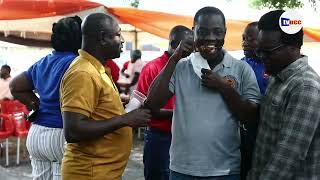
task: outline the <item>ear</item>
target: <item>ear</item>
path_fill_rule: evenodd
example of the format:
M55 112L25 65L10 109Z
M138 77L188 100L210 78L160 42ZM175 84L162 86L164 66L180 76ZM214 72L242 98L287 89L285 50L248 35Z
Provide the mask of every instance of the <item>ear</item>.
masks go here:
M98 40L98 43L99 41L101 45L105 45L107 42L106 41L106 37L107 35L105 31L100 31L98 34L98 38L97 36Z

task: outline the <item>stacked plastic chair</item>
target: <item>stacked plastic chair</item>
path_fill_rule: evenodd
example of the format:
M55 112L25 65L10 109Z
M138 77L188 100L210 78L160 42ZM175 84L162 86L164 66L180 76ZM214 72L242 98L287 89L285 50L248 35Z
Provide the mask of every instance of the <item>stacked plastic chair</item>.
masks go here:
M14 127L14 123L11 115L6 115L0 114L1 119L2 123L1 124L0 135L0 139L5 139L5 144L6 150L5 148L6 160L6 166L9 166L9 136L10 138L13 134L15 129Z
M14 130L12 134L13 135L17 137L17 151L16 164L18 165L20 162L20 142L21 138L23 138L27 137L28 131L30 126L30 122L26 122L25 115L26 114L28 114L28 110L26 108L23 104L16 100L12 101L3 101L1 104L2 116L7 117L11 117L9 118L13 124Z
M18 165L20 162L20 144L21 138L26 138L28 134L29 129L27 129L27 123L25 119L24 113L22 112L18 113L14 113L12 117L15 124L15 127L14 136L18 137L17 138L17 149L16 164Z

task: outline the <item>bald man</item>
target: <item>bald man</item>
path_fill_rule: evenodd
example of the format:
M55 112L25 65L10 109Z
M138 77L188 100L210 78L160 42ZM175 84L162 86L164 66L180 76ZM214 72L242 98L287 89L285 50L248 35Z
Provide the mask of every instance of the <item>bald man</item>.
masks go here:
M62 178L68 180L84 180L91 179L116 180L120 179L128 160L132 143L131 127L136 127L145 126L151 117L149 110L143 109L138 109L127 114L125 114L118 91L111 77L110 69L105 69L103 65L106 59L112 59L120 57L123 41L120 28L117 22L111 17L101 13L95 13L86 17L82 25L82 48L78 51L79 55L70 66L65 74L60 86L61 96L61 109L63 117L64 132L66 138L67 144L62 164Z

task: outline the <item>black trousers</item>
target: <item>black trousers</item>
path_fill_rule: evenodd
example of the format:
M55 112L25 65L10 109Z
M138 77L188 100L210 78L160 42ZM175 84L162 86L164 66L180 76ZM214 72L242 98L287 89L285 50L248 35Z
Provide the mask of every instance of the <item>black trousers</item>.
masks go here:
M241 142L240 151L241 149L241 180L245 180L248 173L251 168L252 159L254 148L256 138L257 134L257 125L251 125L244 128L242 127L240 128Z

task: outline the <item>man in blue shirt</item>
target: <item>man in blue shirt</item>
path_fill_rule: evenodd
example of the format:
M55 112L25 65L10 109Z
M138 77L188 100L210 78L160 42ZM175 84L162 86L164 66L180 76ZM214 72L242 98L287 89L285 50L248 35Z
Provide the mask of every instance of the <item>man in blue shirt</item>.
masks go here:
M258 27L258 22L253 22L248 24L243 33L242 38L242 45L245 57L244 56L241 60L245 61L251 66L255 73L260 90L261 94L264 95L267 84L268 76L265 72L265 69L262 60L258 58L255 52L257 48L258 43L257 45Z
M261 59L257 57L256 52L258 45L257 38L259 30L258 29L258 22L253 22L248 24L243 33L242 38L242 45L245 57L240 60L245 61L253 68L258 83L261 95L264 95L267 86L268 76L265 72L265 68L263 63ZM251 167L251 162L257 131L257 123L255 124L247 125L240 129L241 135L241 180L245 180L246 176L248 172Z

